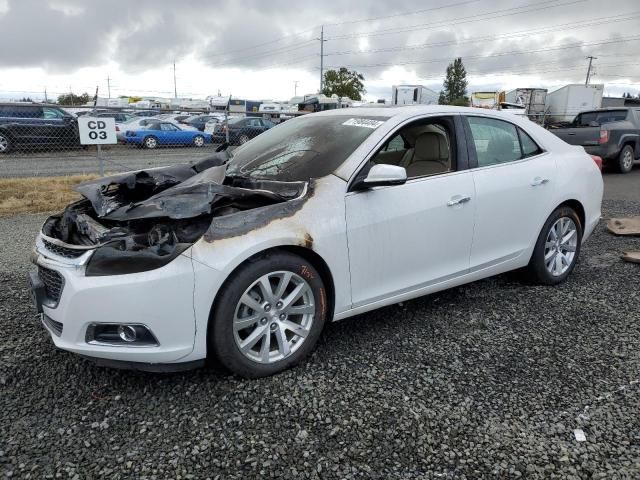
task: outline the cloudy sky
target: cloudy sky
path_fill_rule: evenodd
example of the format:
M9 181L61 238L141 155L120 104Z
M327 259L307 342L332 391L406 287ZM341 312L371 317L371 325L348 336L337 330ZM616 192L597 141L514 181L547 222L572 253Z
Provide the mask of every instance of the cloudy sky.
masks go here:
M111 96L135 94L173 97L173 64L175 60L178 96L200 98L218 93L253 99L288 99L295 94L312 93L318 90L320 71L320 26L324 24L324 68L346 66L364 74L368 100L390 97L392 84L419 83L440 90L445 69L453 57L461 56L468 72L470 91L538 87L553 89L568 83L584 82L588 54L597 57L592 83L605 83L605 94L619 96L625 92L640 93L640 1L618 0L605 4L602 0L369 0L340 1L282 0L0 0L0 98L27 96L40 98L45 87L51 97L73 89L74 93L93 92L98 84L101 96L107 96L107 77L111 78Z

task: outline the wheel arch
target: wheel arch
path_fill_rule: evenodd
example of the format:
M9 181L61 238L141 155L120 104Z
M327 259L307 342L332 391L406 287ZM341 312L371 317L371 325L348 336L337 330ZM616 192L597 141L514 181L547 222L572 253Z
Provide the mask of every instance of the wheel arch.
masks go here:
M239 263L233 269L227 276L225 280L216 293L210 308L207 324L207 352L210 348L209 343L209 334L213 324L212 320L216 306L221 300L221 293L227 284L239 269L247 263L270 253L281 252L287 252L301 257L311 263L320 275L326 290L327 304L327 318L329 322L333 319L335 304L335 287L332 273L326 261L316 252L309 248L297 245L282 244L282 245L270 247L256 252Z
M578 216L580 221L582 230L584 231L586 222L586 213L584 207L581 202L575 199L568 199L563 202L556 207L553 211L561 207L566 206L574 210Z

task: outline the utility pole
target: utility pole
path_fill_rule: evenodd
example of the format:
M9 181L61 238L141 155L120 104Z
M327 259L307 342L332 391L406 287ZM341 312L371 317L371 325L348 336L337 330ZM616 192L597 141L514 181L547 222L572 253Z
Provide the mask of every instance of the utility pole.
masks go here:
M177 98L177 92L176 75L176 71L175 60L173 63L173 71L174 89L174 98L178 99Z
M47 90L46 86L44 89L44 95L45 103L48 103Z
M591 56L590 56L585 57L589 60L587 73L585 83L585 85L589 85L589 83L591 75L592 65L592 61L597 59L597 57Z
M107 80L108 96L109 100L111 98L110 87L110 77L108 76L106 80Z
M299 82L298 80L294 80L294 97L297 96L297 87Z
M315 39L320 41L320 92L322 91L324 78L323 79L324 71L323 65L324 55L324 44L327 40L324 39L324 28L322 24L321 29L321 33L320 38Z
M70 92L70 96L71 106L74 106L74 104L72 88L73 87L69 86Z

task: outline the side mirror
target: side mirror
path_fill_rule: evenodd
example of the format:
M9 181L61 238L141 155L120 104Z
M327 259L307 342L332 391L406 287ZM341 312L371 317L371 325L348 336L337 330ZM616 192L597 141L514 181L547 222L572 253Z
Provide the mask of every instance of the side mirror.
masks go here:
M394 165L382 164L375 164L370 169L366 177L357 183L355 188L359 190L380 186L400 185L405 183L407 179L406 171L404 167Z

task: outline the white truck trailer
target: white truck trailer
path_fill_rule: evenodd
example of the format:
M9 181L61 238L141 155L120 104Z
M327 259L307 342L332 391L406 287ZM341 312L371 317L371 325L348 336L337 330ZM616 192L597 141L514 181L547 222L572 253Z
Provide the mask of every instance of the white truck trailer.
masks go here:
M582 111L595 109L601 107L604 88L603 84L586 85L582 84L570 84L547 94L545 107L546 113L546 123L570 122L574 119L576 115Z
M421 85L394 85L392 88L392 105L437 105L439 95L434 91Z

